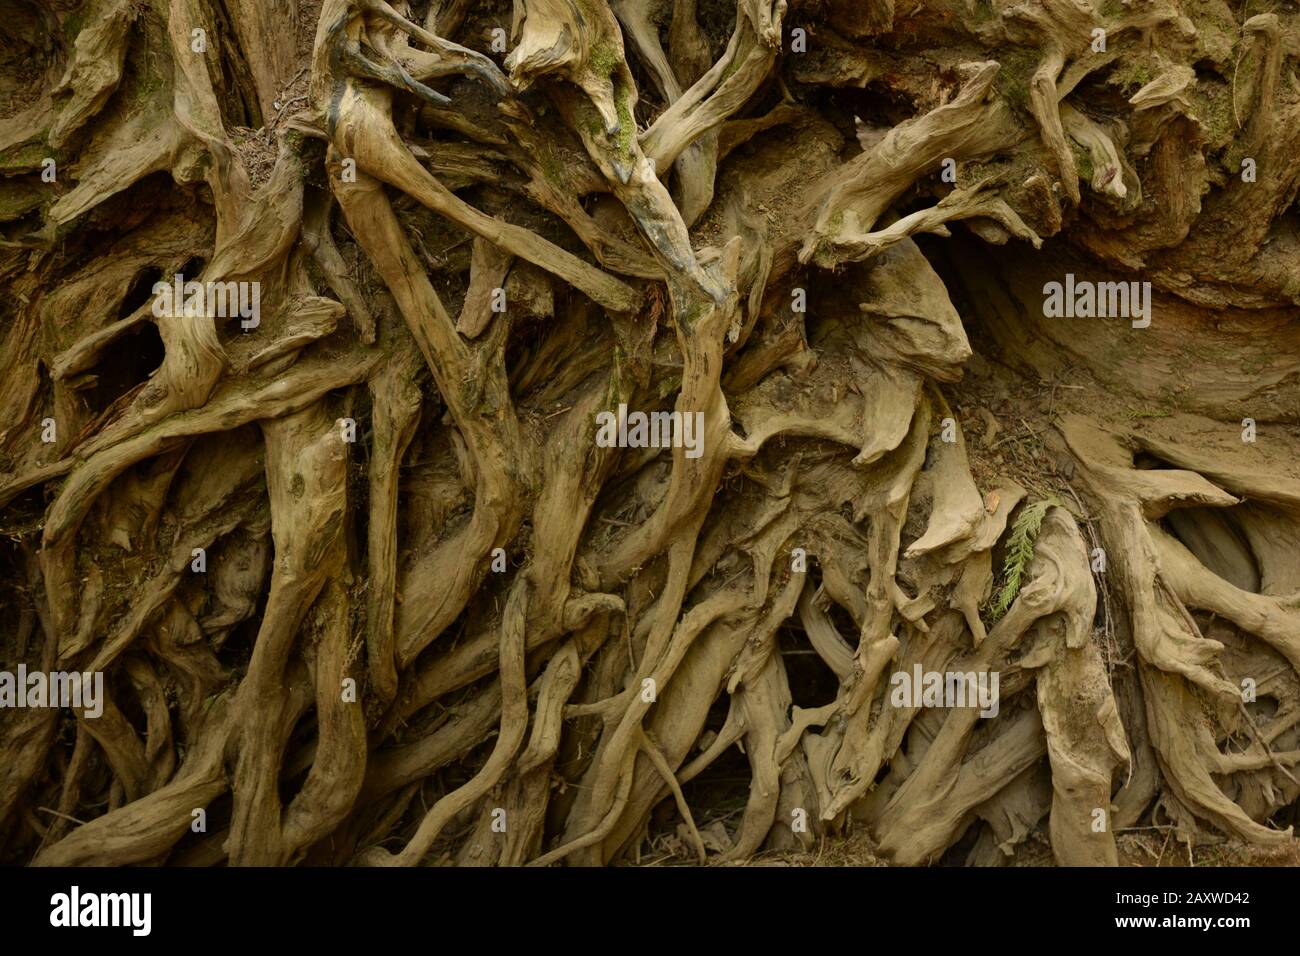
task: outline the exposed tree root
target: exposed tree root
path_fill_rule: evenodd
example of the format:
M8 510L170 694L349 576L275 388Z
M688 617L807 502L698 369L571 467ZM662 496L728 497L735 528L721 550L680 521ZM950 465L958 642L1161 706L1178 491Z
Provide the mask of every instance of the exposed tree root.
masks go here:
M26 102L0 82L0 279L7 287L0 366L0 614L0 667L103 675L103 696L65 708L0 709L0 861L76 864L602 865L673 847L693 863L734 862L861 826L892 863L998 865L1039 832L1061 865L1115 865L1117 830L1157 822L1189 841L1287 842L1300 782L1300 480L1297 470L1300 129L1295 13L1240 16L1218 2L870 3L737 0L734 13L690 0L170 2L0 2L0 10L49 34L40 52L7 37L5 58L45 73ZM1044 307L1037 286L1067 274L1154 284L1151 312L1065 320ZM189 309L159 310L159 288L181 280L259 290L257 315L208 296ZM629 412L677 424L668 446L628 439ZM989 380L1051 390L1045 404L987 400ZM1256 335L1205 355L1187 347L1223 322Z

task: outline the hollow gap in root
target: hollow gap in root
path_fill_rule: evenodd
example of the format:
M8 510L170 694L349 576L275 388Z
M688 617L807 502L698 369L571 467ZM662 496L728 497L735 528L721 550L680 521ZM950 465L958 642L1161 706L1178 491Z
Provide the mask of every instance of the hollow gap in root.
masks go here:
M122 319L130 315L153 298L153 286L162 279L162 270L155 266L149 266L139 271L132 282L118 309L117 318Z
M1240 589L1254 593L1260 593L1261 575L1259 563L1246 535L1239 524L1232 508L1189 507L1172 510L1160 522L1162 528L1179 541L1207 568Z
M1146 451L1141 451L1134 456L1133 464L1136 469L1143 470L1158 470L1177 469L1177 466Z
M839 690L839 682L835 674L816 652L802 629L788 625L778 632L778 647L785 668L793 705L807 709L818 707L834 701ZM841 635L857 633L846 613L832 603L828 612Z
M720 819L729 832L734 834L748 800L752 776L748 759L738 746L732 745L697 776L683 785L682 790L688 804L692 809L696 825L702 829ZM682 821L672 797L668 795L656 808L648 827L649 845L656 846L656 838L671 835ZM721 731L731 704L730 696L723 694L714 703L706 720L702 737ZM693 759L696 754L693 750L687 759ZM684 852L690 853L683 843Z
M977 820L969 825L959 840L951 846L943 855L938 862L939 866L950 867L962 867L966 865L966 859L977 842L981 827L985 824Z
M144 321L120 335L105 347L96 366L96 382L83 393L87 403L97 413L101 413L122 396L147 380L162 363L165 356L165 347L154 322Z

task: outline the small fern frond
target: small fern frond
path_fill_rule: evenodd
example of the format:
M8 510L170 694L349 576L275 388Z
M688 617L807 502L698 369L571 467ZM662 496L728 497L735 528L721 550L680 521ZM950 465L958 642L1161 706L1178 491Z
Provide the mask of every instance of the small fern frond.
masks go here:
M986 609L986 624L991 627L1006 614L1020 591L1024 573L1034 554L1034 546L1048 508L1063 504L1059 499L1052 497L1025 506L1015 520L1007 544L1000 586L995 591L994 597Z

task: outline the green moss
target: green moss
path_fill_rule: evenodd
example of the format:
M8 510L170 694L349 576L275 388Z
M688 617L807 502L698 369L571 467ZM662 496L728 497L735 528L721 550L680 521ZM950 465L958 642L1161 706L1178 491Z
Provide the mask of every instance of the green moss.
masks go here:
M627 90L620 83L615 86L615 102L619 123L617 146L623 156L630 156L635 142L636 132L636 122L632 111L630 96Z
M1210 146L1218 148L1232 138L1235 131L1235 121L1233 114L1230 91L1223 89L1217 95L1207 96L1197 104L1200 108L1198 117L1206 128L1209 135Z
M62 29L65 36L69 41L74 41L84 26L87 18L86 12L78 10L67 17L62 24Z
M544 177L553 184L560 187L566 185L562 166L553 150L548 148L541 158L540 163Z
M993 6L992 0L976 0L974 7L971 12L971 22L977 25L985 23L993 19L995 12Z
M682 330L689 333L695 326L706 314L708 307L703 304L696 304L691 306L681 319L679 323Z
M1030 97L1030 83L1039 61L1038 51L1018 49L1009 51L1000 58L1000 69L996 81L997 87L1008 103L1019 109L1027 110Z
M1232 59L1240 29L1229 7L1221 0L1181 0L1182 11L1191 19L1197 29L1193 60L1207 59L1219 64L1227 63ZM1243 22L1248 16L1242 15Z
M49 131L45 130L26 142L0 153L0 172L6 173L39 170L45 158L53 158L58 162L62 162L59 151L51 149L46 142Z
M658 395L661 400L680 389L682 379L681 375L671 375L658 385Z
M578 103L575 109L574 118L575 125L582 129L592 138L598 139L604 135L604 123L599 113L586 98L582 98Z
M1223 168L1233 177L1241 176L1243 169L1243 162L1247 157L1245 148L1239 143L1235 143L1224 153L1222 161ZM1258 169L1255 174L1258 175Z
M588 59L590 66L602 76L608 77L617 67L620 61L619 55L612 44L606 43L599 43L592 47Z
M158 98L158 94L164 90L164 81L160 72L149 69L140 70L128 69L122 85L123 93L132 103L143 105Z
M303 257L304 267L309 280L313 288L319 290L329 288L329 279L319 265L315 257L309 255Z
M0 183L0 222L7 222L20 218L38 207L51 198L52 194L46 185L20 180L9 180Z
M1080 177L1085 180L1090 181L1092 180L1095 170L1091 155L1088 151L1071 141L1071 148L1075 161L1076 168Z
M1111 74L1109 83L1116 86L1126 93L1137 90L1149 83L1153 78L1149 62L1145 59L1134 58L1122 61Z

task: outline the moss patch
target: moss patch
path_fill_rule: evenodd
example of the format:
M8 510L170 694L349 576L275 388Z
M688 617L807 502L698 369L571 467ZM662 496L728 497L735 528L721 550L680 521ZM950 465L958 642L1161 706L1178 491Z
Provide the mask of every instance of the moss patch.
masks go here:
M1071 140L1071 150L1074 157L1077 172L1081 178L1091 182L1095 169L1090 153Z
M631 156L636 135L636 124L631 105L630 92L620 83L615 85L615 101L619 124L617 144L620 153L625 157Z
M1008 103L1020 110L1027 110L1030 97L1030 84L1040 58L1036 51L1019 49L1006 52L1000 59L1001 68L996 79L996 87Z
M588 61L592 69L604 77L608 77L616 68L620 61L619 54L611 43L599 43L591 48Z

